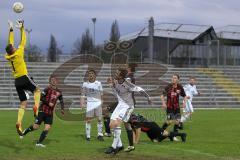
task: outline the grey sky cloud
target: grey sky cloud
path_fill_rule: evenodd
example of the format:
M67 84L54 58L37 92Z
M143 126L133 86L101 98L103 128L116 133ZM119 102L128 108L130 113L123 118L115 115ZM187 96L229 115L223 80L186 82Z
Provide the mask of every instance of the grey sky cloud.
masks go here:
M101 43L105 40L109 38L110 27L112 22L117 19L120 27L121 35L138 30L147 25L147 21L149 17L153 16L155 20L155 23L168 22L176 23L199 24L212 25L215 27L219 27L231 24L239 24L238 19L240 15L239 8L240 4L240 0L213 0L209 1L203 0L126 0L56 0L18 0L24 4L25 8L24 12L21 14L15 14L11 8L15 0L2 0L0 7L0 13L1 17L0 26L0 31L1 35L0 40L0 50L2 53L7 39L7 19L15 20L18 18L24 18L27 28L32 28L33 30L31 34L31 43L40 46L43 51L46 51L49 43L50 34L53 34L56 38L60 46L64 45L64 52L70 52L73 46L74 41L88 28L92 31L94 28L90 18L97 17L96 30L96 39L97 43Z

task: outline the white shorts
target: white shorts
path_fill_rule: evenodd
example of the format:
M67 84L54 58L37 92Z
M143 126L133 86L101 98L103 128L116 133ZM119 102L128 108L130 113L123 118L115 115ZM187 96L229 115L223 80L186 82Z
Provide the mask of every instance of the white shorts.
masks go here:
M87 102L87 104L86 117L102 117L102 109L101 102Z
M186 102L186 106L183 110L184 113L187 113L192 112L190 113L194 112L192 104L190 100L187 100Z
M131 107L125 103L118 103L117 107L116 107L111 116L111 120L114 120L119 119L125 122L128 122L129 119L131 114L132 114L134 108L132 105Z

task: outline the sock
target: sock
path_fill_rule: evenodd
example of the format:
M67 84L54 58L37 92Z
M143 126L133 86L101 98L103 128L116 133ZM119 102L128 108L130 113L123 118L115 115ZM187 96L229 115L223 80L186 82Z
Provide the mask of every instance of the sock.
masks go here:
M25 111L24 106L20 106L20 108L18 109L18 113L17 124L18 122L21 126L22 123L22 121Z
M102 122L98 122L97 126L98 130L98 136L103 136L102 129L103 125Z
M173 131L176 132L178 132L179 126L180 125L176 124L175 123Z
M172 132L171 131L169 137L172 137L181 136L185 133Z
M127 130L127 134L129 142L129 146L134 146L133 141L133 131L131 130Z
M42 143L43 141L46 137L48 133L47 129L46 131L45 129L41 134L39 139L37 143Z
M164 130L168 127L168 124L165 122L162 127L163 131Z
M116 127L115 129L114 127L114 137L112 145L113 148L115 149L122 143L120 138L121 132L121 128L120 127Z
M37 107L35 108L36 110L36 116L38 114L38 110L41 96L41 92L38 88L34 93L34 107Z
M189 115L183 115L181 118L181 122L185 122L189 117Z
M26 130L25 128L23 135L25 135L32 131L34 131L33 125L29 126Z
M105 131L106 133L111 134L111 131L109 126L110 122L110 117L104 117L104 121Z
M89 138L90 138L91 126L91 124L90 123L86 123L86 137Z

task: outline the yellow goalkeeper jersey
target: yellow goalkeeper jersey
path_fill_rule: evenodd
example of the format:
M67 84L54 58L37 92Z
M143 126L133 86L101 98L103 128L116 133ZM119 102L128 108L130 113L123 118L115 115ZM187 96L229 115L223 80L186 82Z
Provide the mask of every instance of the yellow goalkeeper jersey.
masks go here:
M5 59L8 60L10 65L12 69L12 71L14 78L18 78L22 76L27 75L28 73L25 61L24 60L24 51L26 43L26 34L24 29L22 26L21 31L21 40L20 44L15 52L11 55L8 55L6 52ZM10 31L9 33L9 37L8 44L12 44L14 47L14 35L13 31Z

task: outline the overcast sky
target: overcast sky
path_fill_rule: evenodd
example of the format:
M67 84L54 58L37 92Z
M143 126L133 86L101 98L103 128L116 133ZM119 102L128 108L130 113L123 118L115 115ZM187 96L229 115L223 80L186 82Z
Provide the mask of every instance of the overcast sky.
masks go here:
M109 34L111 25L114 20L117 19L119 24L121 35L136 31L144 27L147 23L149 17L153 16L156 23L166 22L177 23L196 24L213 25L215 28L227 25L240 25L239 19L240 15L239 7L240 5L240 0L16 0L23 3L25 8L24 12L20 14L17 14L12 11L12 4L16 1L12 0L1 0L0 5L0 51L3 52L6 44L8 31L7 28L7 19L14 20L22 17L25 21L26 28L30 28L33 30L31 34L31 43L37 45L45 52L49 44L50 34L54 35L58 43L58 46L62 48L65 53L71 52L73 45L77 38L81 37L81 35L88 27L93 32L93 24L90 18L97 17L96 28L96 43L100 43L109 38Z

